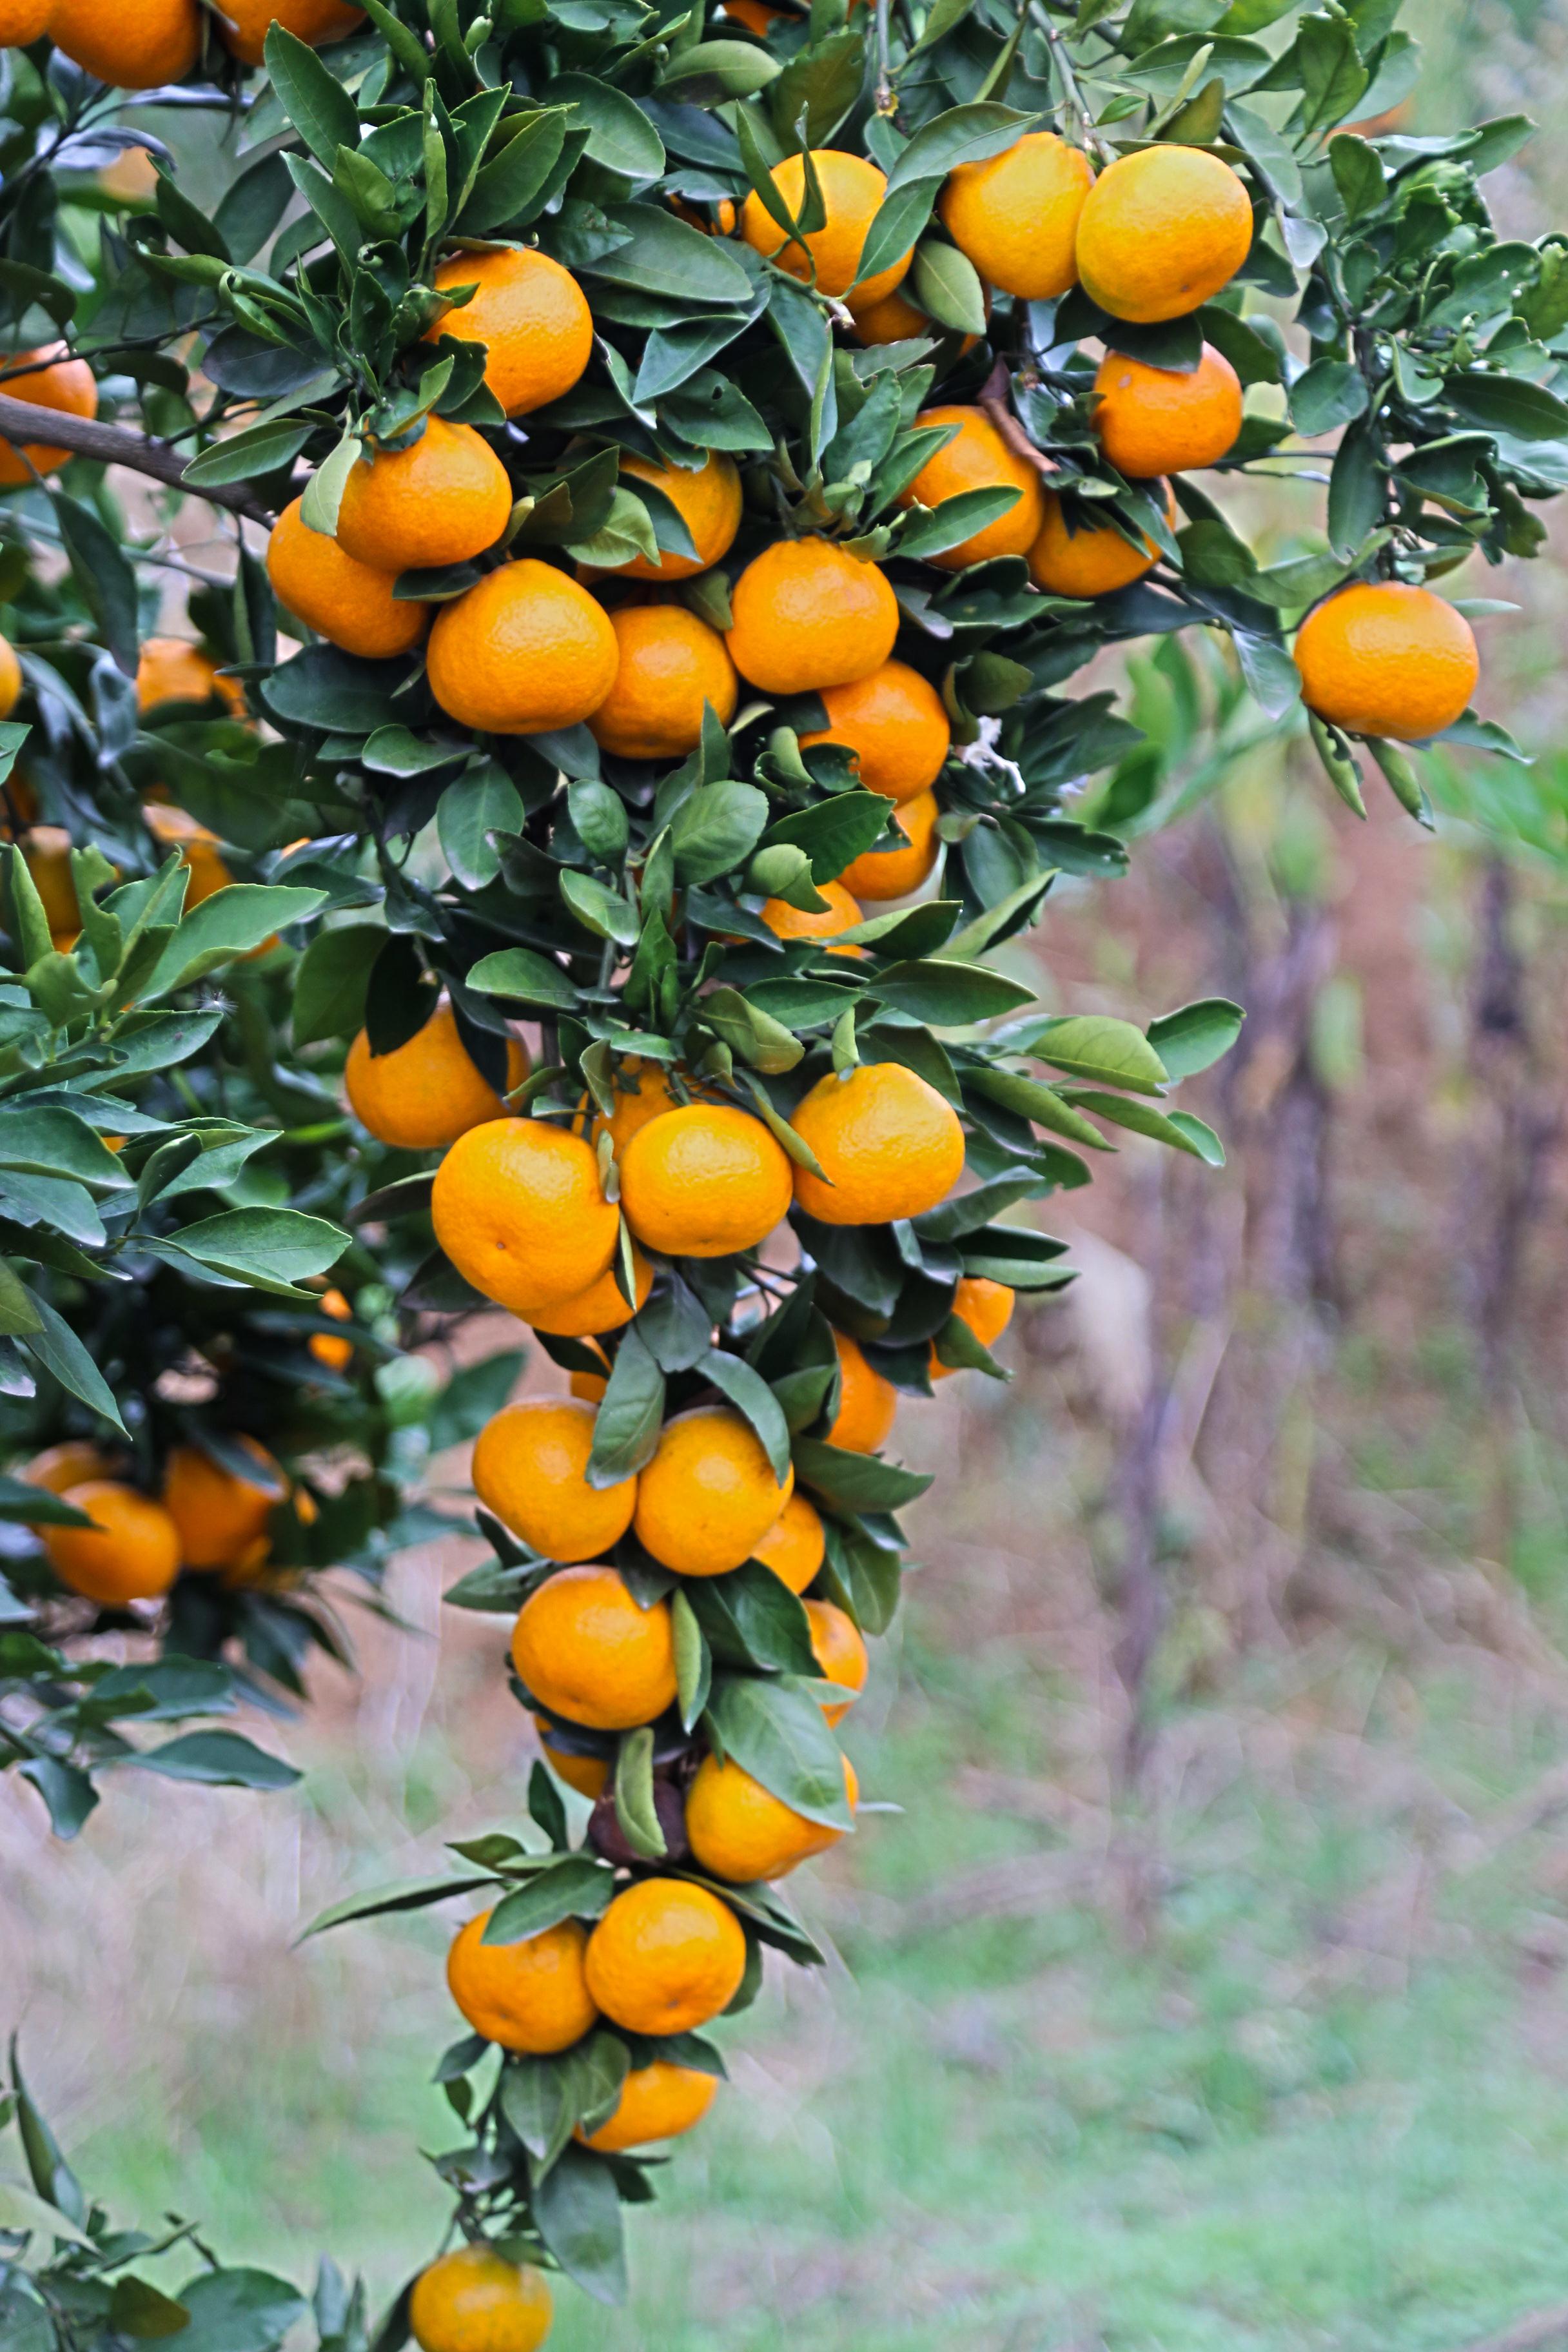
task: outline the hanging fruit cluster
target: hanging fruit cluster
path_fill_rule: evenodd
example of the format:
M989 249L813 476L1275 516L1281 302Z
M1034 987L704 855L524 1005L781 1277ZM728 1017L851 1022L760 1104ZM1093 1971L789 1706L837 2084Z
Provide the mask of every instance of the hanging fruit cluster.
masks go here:
M1217 1164L1219 1141L1170 1091L1226 1050L1242 1015L1215 999L1138 1024L1043 1011L1019 939L1060 875L1116 875L1126 851L1073 818L1074 789L1136 741L1108 692L1061 690L1107 646L1193 626L1218 633L1265 712L1308 727L1336 791L1360 810L1365 758L1426 819L1414 742L1515 748L1472 710L1477 612L1429 585L1467 559L1534 552L1537 502L1568 478L1565 247L1499 243L1477 184L1527 132L1512 121L1440 140L1375 129L1415 80L1415 47L1387 6L1181 0L659 5L617 0L294 0L283 7L13 0L0 287L15 353L0 373L14 546L64 550L66 609L18 604L20 662L0 676L38 781L10 815L9 921L26 1117L58 1074L153 1124L88 1127L99 1192L153 1220L104 1230L133 1284L145 1255L268 1292L322 1375L395 1324L343 1327L302 1285L339 1266L342 1232L302 1233L301 1198L353 1220L367 1287L404 1254L407 1314L518 1318L563 1374L552 1397L487 1392L471 1474L494 1557L447 1597L510 1618L511 1682L544 1750L514 1826L458 1846L458 1876L334 1907L322 1923L474 1893L447 1973L469 2033L439 2070L469 2141L441 2160L466 2242L421 2275L390 2325L434 2352L542 2340L552 2263L606 2297L622 2288L621 2205L652 2194L643 2150L700 2122L722 2065L702 2028L755 1996L765 1950L817 1958L777 1882L854 1828L859 1789L839 1736L898 1599L903 1509L929 1482L885 1456L899 1402L994 1357L1016 1301L1068 1278L1025 1204L1082 1183L1117 1129ZM231 1587L344 1540L224 1385L193 1450L165 1420L131 1479L73 1479L44 1541L58 1578L89 1594L110 1548ZM119 1089L126 1032L225 961L208 1036L222 1142L174 1116L196 1076ZM145 626L177 501L203 501L234 553L189 604L217 666ZM1324 529L1264 561L1224 510L1224 487L1328 466ZM287 1171L280 1197L187 1223L164 1177L234 1143ZM153 532L132 530L94 467L114 461L166 486ZM187 170L176 131L188 109L222 117L222 188ZM353 1130L301 1108L342 1082ZM56 1253L43 1287L89 1276Z

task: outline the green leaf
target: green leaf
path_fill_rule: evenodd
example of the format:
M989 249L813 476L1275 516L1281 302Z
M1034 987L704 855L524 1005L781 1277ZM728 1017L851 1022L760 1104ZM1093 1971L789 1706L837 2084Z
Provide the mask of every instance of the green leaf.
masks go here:
M974 266L959 249L939 238L923 238L916 249L910 275L915 300L937 324L963 334L984 335L987 330L984 285Z
M132 2273L121 2273L114 2282L110 2294L108 2315L109 2326L115 2332L140 2341L153 2341L169 2337L186 2330L191 2317L187 2307Z
M215 1729L184 1734L155 1749L137 1751L122 1760L166 1778L213 1786L244 1787L259 1790L279 1789L296 1784L302 1776L297 1769L263 1750L239 1733Z
M323 890L277 885L233 884L205 899L179 922L149 981L140 993L142 1002L150 1002L262 945L274 932L311 917L326 903Z
M614 2172L606 2159L570 2140L544 2178L535 2179L531 2191L534 2218L544 2244L566 2273L596 2300L612 2305L624 2302L627 2289L620 2199Z
M221 1279L285 1296L294 1296L300 1282L329 1271L348 1245L348 1235L328 1221L287 1208L242 1208L225 1212L184 1227L160 1246L161 1253L189 1256Z
M768 89L768 110L780 139L793 138L804 114L804 135L808 149L823 148L856 105L866 73L867 49L859 29L847 24L797 50Z
M500 870L500 856L489 835L493 833L510 835L521 831L524 806L516 787L497 761L486 761L446 787L437 807L437 835L451 874L468 889L479 890L497 878Z
M341 145L357 149L360 128L358 110L353 99L311 47L284 28L275 16L267 34L264 52L267 70L287 116L310 150L329 171Z
M468 972L466 985L479 993L497 996L547 1011L575 1011L578 995L568 972L542 953L520 947L492 951L479 960Z
M769 828L763 845L794 845L803 848L810 859L814 884L837 878L854 859L871 847L888 828L889 804L885 797L858 789L833 794L830 798L784 817Z
M622 1335L595 1424L595 1436L587 1474L590 1485L603 1489L643 1469L658 1446L665 1400L665 1377L633 1322Z
M585 152L592 162L631 181L652 181L665 170L665 147L653 123L633 99L606 82L584 72L553 73L548 85L551 100L574 109L572 128L586 127L589 133Z
M968 1086L1002 1108L1085 1148L1107 1150L1113 1149L1086 1118L1065 1103L1054 1087L1031 1076L984 1066L966 1073Z
M482 1944L508 1946L523 1942L572 1916L589 1921L600 1918L615 1894L613 1869L587 1853L568 1853L533 1874L525 1885L504 1895L489 1917L481 1938Z
M614 226L629 233L626 244L582 267L593 276L634 288L640 292L670 296L678 299L740 307L751 302L751 278L722 241L712 239L654 205L633 203L611 208L608 216Z
M351 1039L363 1024L365 995L370 971L389 934L378 925L364 923L320 931L310 941L294 971L290 1013L292 1040L297 1048L330 1038Z
M632 1850L647 1860L657 1861L666 1856L668 1848L657 1811L653 1775L654 1732L648 1725L621 1735L614 1783L614 1802L617 1823Z
M212 445L185 467L184 480L194 488L247 481L290 463L305 446L315 428L309 420L283 417L248 426Z
M75 581L118 667L128 677L136 675L139 646L139 616L135 572L123 547L92 509L58 490L53 494L53 509Z
M546 187L563 152L568 118L563 110L548 110L521 120L521 126L481 167L457 226L463 235L487 236L528 213Z
M1151 1022L1146 1035L1173 1082L1197 1074L1217 1061L1235 1043L1246 1016L1242 1008L1224 997L1197 1000Z
M677 875L681 883L701 887L736 870L746 862L768 823L769 804L766 795L755 786L732 782L700 787L689 794L674 814L669 832Z
M35 1295L32 1302L38 1319L38 1328L20 1337L19 1343L36 1362L70 1393L128 1436L117 1401L86 1345L49 1302Z
M721 1577L689 1580L681 1595L716 1655L724 1663L813 1677L819 1672L811 1645L810 1626L802 1601L762 1562L753 1560Z
M1027 1053L1075 1076L1152 1094L1159 1093L1169 1081L1169 1074L1151 1042L1131 1024L1103 1015L1064 1016L1029 1025L1026 1035L1016 1040L1016 1050Z
M1445 395L1449 404L1472 424L1526 441L1560 439L1568 434L1568 403L1545 387L1522 378L1466 369L1445 378Z
M1035 989L978 964L954 959L931 957L891 965L872 982L873 992L894 1010L937 1028L956 1028L987 1021L1016 1011L1034 999Z
M718 37L675 50L659 75L659 87L689 105L712 105L729 100L743 100L768 87L781 73L781 64L755 43ZM748 119L742 110L738 121L750 129Z
M1224 1164L1224 1151L1211 1129L1189 1114L1167 1115L1147 1103L1091 1088L1075 1087L1068 1090L1070 1101L1117 1125L1219 1166Z
M594 876L568 868L562 870L559 879L560 895L572 913L594 936L627 947L635 946L641 931L637 909L625 898Z
M909 510L909 518L896 543L900 557L927 560L963 543L1016 506L1023 493L1014 485L960 491L929 510L917 504Z
M1296 381L1289 393L1289 413L1297 432L1307 438L1338 428L1365 413L1369 398L1367 383L1354 362L1323 357L1309 366Z
M923 1494L932 1483L931 1475L912 1472L870 1455L849 1452L814 1439L797 1436L793 1448L797 1477L825 1499L830 1507L848 1514L896 1510Z
M843 1832L853 1828L841 1748L818 1704L801 1678L766 1679L753 1675L716 1675L707 1715L724 1753L779 1800L811 1821Z
M987 159L1011 147L1036 119L994 101L979 101L952 108L923 124L909 141L888 176L888 195L919 180L945 179L961 163Z
M702 1022L749 1066L768 1075L780 1075L799 1065L805 1048L787 1027L731 987L721 987L700 1001Z
M783 1411L767 1382L744 1359L719 1349L710 1349L697 1369L723 1393L750 1425L766 1453L776 1479L782 1484L788 1471L791 1458L790 1433Z
M1328 536L1334 553L1349 562L1383 520L1385 488L1377 444L1364 424L1358 421L1346 427L1332 464L1327 506Z
M481 1873L405 1882L345 1897L319 1913L295 1940L301 1942L339 1925L363 1918L428 1907L458 1895L493 1885L493 1878L487 1871Z
M309 2314L307 2300L287 2282L258 2270L236 2268L205 2271L178 2290L177 2298L191 2316L179 2339L183 2352L275 2352L290 2330Z
M679 1711L683 1728L689 1732L696 1725L707 1705L711 1684L712 1663L710 1649L685 1589L677 1589L670 1601Z

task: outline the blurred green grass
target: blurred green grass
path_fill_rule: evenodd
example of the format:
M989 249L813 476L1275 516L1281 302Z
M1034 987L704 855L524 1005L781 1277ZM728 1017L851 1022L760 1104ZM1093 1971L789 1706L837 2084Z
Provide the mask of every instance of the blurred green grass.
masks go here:
M760 2010L723 2030L735 2079L704 2128L682 2146L658 2208L632 2219L633 2304L607 2315L566 2288L553 2343L563 2352L947 2352L959 2342L977 2352L1448 2352L1513 2315L1568 2297L1561 2187L1568 2145L1560 1966L1568 1935L1548 1822L1487 1853L1479 1828L1551 1764L1550 1723L1529 1710L1501 1718L1467 1673L1409 1683L1375 1653L1342 1646L1249 1671L1223 1710L1179 1709L1167 1726L1184 1784L1134 1815L1080 1801L1068 1835L1027 1813L1060 1755L1035 1659L1000 1640L961 1653L939 1597L914 1607L894 1686L887 1665L854 1744L871 1787L913 1810L879 1818L802 1891L851 1973L775 1980ZM59 2120L89 2185L126 2218L177 2207L226 2253L305 2274L317 2247L367 2270L380 2296L429 2253L446 2200L416 2154L457 2137L427 2074L451 2028L434 1920L356 1928L288 1954L287 1885L274 1885L287 1831L261 1810L220 1819L277 1912L276 1948L225 1949L236 1917L190 1917L195 1958L173 1946L158 1896L129 1932L141 1966L179 1974L121 1986L97 2080L77 2084ZM385 1876L384 1817L420 1791L449 1801L461 1768L437 1722L392 1766L321 1742L303 1847L342 1885ZM1158 1893L1158 1931L1141 1945L1128 1887L1143 1876ZM474 1820L505 1819L505 1772L468 1791ZM186 1888L212 1866L199 1852L180 1863ZM33 2062L46 2101L58 2086L44 2051ZM88 1950L80 1981L108 1990Z

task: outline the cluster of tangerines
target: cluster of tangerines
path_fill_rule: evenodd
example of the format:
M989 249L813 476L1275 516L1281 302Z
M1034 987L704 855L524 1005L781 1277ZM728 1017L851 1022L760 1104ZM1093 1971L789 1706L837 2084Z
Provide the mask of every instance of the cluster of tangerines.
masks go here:
M922 882L937 858L935 780L947 743L941 698L914 670L890 660L900 616L892 587L878 563L816 530L774 540L750 559L732 583L727 630L658 593L722 562L742 525L743 486L732 458L716 450L690 467L623 456L622 475L662 492L685 522L695 554L642 554L586 579L533 555L502 561L439 608L396 594L399 574L444 571L503 551L513 524L514 488L500 456L479 430L430 415L412 441L366 448L348 474L333 536L310 525L299 500L279 519L268 550L272 585L287 609L343 650L371 658L406 653L427 637L428 684L442 710L479 733L528 736L585 723L602 748L632 760L679 760L697 746L706 706L728 724L742 681L768 696L822 693L832 722L825 736L858 751L856 721L921 733L935 761L898 760L897 847L867 855L844 887L855 897L899 898ZM1185 316L1226 287L1248 255L1253 213L1240 176L1212 152L1167 143L1120 157L1095 177L1085 152L1044 131L950 174L939 207L954 241L987 283L1032 300L1082 286L1109 317L1145 325ZM1418 741L1448 727L1467 706L1479 669L1466 619L1426 589L1384 580L1340 589L1306 620L1296 646L1307 707L1348 731ZM967 490L1012 491L1008 510L931 561L950 571L1019 554L1042 591L1083 600L1127 587L1159 561L1153 541L1089 520L1047 484L1052 463L983 405L954 404L923 410L916 422L948 434L900 498L928 509ZM510 418L523 416L569 392L588 366L595 330L589 303L573 273L537 249L453 254L435 276L454 304L427 331L484 344L487 383ZM1127 481L1146 486L1225 458L1242 427L1242 387L1225 355L1206 344L1194 371L1168 370L1110 350L1093 379L1093 420L1104 457ZM898 291L910 256L856 284L861 252L887 183L868 158L826 148L810 155L826 215L823 227L789 237L753 191L736 225L753 247L832 299L863 341L903 337L925 322ZM785 206L799 211L807 165L796 153L772 173ZM651 585L612 604L593 586L602 577Z
M74 1506L88 1524L47 1524L37 1528L51 1569L67 1590L108 1610L162 1601L183 1570L213 1574L231 1591L268 1585L279 1572L270 1568L272 1511L288 1503L302 1524L311 1524L319 1507L307 1486L294 1483L268 1450L248 1433L230 1433L224 1446L227 1460L195 1443L169 1450L155 1495L128 1476L123 1457L89 1442L68 1439L16 1466L15 1475ZM317 1331L306 1342L314 1359L331 1371L342 1371L354 1351L349 1337ZM341 1291L328 1288L317 1302L321 1315L336 1322L351 1319L352 1308ZM235 1465L235 1453L249 1458L254 1475Z
M312 43L339 39L364 24L364 10L340 0L227 0L211 14L195 0L134 0L132 5L114 5L111 0L0 0L0 47L26 47L46 37L87 72L109 85L141 89L186 79L199 63L206 26L213 25L226 49L247 65L260 65L267 31L276 22Z

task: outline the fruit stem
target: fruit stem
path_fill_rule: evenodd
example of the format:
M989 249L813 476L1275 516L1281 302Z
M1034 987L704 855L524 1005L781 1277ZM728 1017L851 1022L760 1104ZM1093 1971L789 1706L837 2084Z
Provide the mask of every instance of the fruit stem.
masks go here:
M1053 24L1042 0L1030 0L1029 16L1047 42L1062 87L1064 110L1078 143L1097 155L1102 163L1111 160L1112 150L1095 129L1063 38Z

